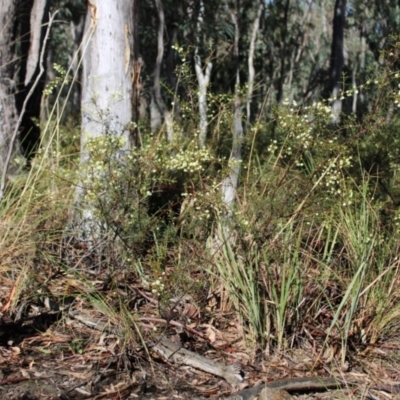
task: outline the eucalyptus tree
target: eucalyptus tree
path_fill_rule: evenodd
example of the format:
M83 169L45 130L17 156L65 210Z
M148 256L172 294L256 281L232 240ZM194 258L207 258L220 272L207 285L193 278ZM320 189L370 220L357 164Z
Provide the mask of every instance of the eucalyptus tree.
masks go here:
M4 192L7 170L11 162L11 172L17 168L12 159L16 160L15 156L22 154L30 159L37 146L40 136L40 130L35 121L39 119L42 93L45 81L44 76L45 41L46 33L48 38L49 0L36 0L24 1L12 0L8 1L2 0L0 4L1 37L0 42L0 122L2 126L0 133L0 167L2 175L0 189L0 199Z
M290 4L291 0L285 0L282 4L282 15L283 17L282 21L281 36L279 43L279 58L280 64L278 80L277 87L277 92L276 99L279 104L283 98L284 84L286 72L287 56L288 37L290 36L289 26L290 14L289 15L290 8Z
M242 117L242 101L240 95L240 50L239 46L240 36L240 0L235 0L233 7L229 9L229 10L235 30L233 49L235 72L235 82L234 105L233 104L234 112L232 132L233 135L231 155L229 159L229 163L230 171L228 175L222 182L222 199L228 209L229 215L232 211L232 207L235 202L242 159L242 147L244 135Z
M261 16L264 9L264 0L260 0L260 1L257 7L256 15L253 22L250 39L248 59L248 86L246 102L246 119L248 124L250 123L251 113L251 108L252 98L254 87L255 71L254 64L254 60L256 40L259 29Z
M161 116L163 117L166 127L166 134L168 141L172 142L174 138L173 114L166 104L161 94L161 88L160 77L164 54L164 35L165 15L162 0L155 0L157 9L159 22L157 36L157 55L154 72L154 81L152 101L153 105L152 106L153 115L152 119L154 122L152 127L153 131L157 129L161 122Z
M8 157L8 153L11 151L15 157L19 152L19 141L17 137L12 141L13 132L15 131L17 120L17 110L14 96L16 91L14 77L15 68L14 49L14 24L17 7L17 0L11 1L0 1L0 20L1 24L0 31L1 32L0 39L0 122L1 126L0 135L0 172L3 172L6 161Z
M113 1L92 0L88 6L83 44L84 53L83 58L82 123L80 160L82 170L85 174L77 190L77 203L82 211L78 216L78 221L83 238L91 240L98 236L100 227L85 186L95 180L109 179L108 172L101 169L103 163L97 164L92 160L93 146L106 146L110 143L120 142L124 150L129 149L132 126L132 78L134 74L133 38L134 4L129 0L111 0ZM110 156L117 158L119 154Z
M340 93L342 74L344 63L344 34L346 15L346 0L336 0L333 19L333 28L330 70L330 92L333 99L332 103L333 123L337 123L339 121L339 117L342 107L342 102Z
M200 0L200 6L197 20L196 41L194 60L195 69L199 87L198 90L199 112L199 146L204 147L206 143L208 123L208 117L207 112L208 108L207 103L207 89L210 82L212 67L212 63L210 60L206 61L205 68L203 68L199 51L199 47L202 42L203 36L202 31L204 23L204 15L205 9L203 0Z
M40 80L36 83L36 79L44 65L40 65L41 53L46 51L44 39L47 29L47 23L49 18L50 2L47 0L34 0L32 1L20 1L18 17L16 23L16 27L20 41L20 45L21 57L17 88L16 101L18 112L21 113L25 103L26 107L22 120L21 143L23 149L26 155L30 157L37 146L40 138L40 130L35 121L40 118L42 92L45 84L45 75L41 76ZM26 102L27 96L31 91L31 95Z

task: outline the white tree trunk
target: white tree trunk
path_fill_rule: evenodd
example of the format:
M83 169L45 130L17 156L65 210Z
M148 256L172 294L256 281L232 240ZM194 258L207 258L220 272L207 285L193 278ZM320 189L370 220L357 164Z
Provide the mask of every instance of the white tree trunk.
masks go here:
M89 4L84 39L82 107L81 164L83 171L91 159L87 146L90 140L107 135L113 135L122 136L126 141L126 148L129 144L129 135L132 116L131 96L132 92L132 83L131 79L132 69L132 11L133 7L130 0L92 0ZM82 208L80 219L81 236L90 240L96 238L99 228L91 206L83 200L86 193L85 184L80 184L77 190L77 202Z
M229 214L231 213L231 209L235 202L238 183L238 177L240 173L242 157L241 149L244 135L243 134L243 127L241 113L242 115L242 109L240 100L237 98L234 105L234 115L233 138L232 150L229 162L230 169L230 173L224 180L222 184L223 201L227 207Z
M197 25L197 39L196 37L197 45L195 51L194 62L195 60L195 70L197 78L199 85L199 91L198 95L199 103L199 146L200 148L205 146L207 134L208 122L207 109L208 111L207 98L207 89L209 84L212 68L212 64L209 60L206 64L206 68L203 74L203 70L201 60L198 52L202 37L202 33L201 28L203 23L204 5L203 1L200 0L200 8Z
M25 80L24 85L28 86L34 78L34 75L37 70L39 63L40 54L42 46L42 24L45 16L46 6L47 0L35 0L32 7L30 18L30 25L31 29L30 34L30 44L27 62Z
M251 107L252 97L254 85L254 81L255 73L254 62L255 44L259 28L259 24L262 12L264 8L264 4L263 0L259 4L257 12L256 17L253 23L253 27L250 40L249 52L248 61L248 68L249 72L248 79L248 87L246 103L246 115L247 123L250 124L251 112Z
M353 94L352 108L351 112L355 114L357 110L357 100L358 96L357 81L356 79L358 66L358 61L357 59L353 66L352 77L352 87L354 91Z
M151 95L150 110L150 128L152 133L156 133L162 124L162 117L159 109L154 98L154 95Z
M195 55L195 66L196 74L199 84L199 91L198 95L199 103L199 147L204 147L206 142L208 125L208 117L207 113L208 109L207 98L207 89L209 84L212 67L212 62L207 62L205 71L203 74L201 66L201 61L199 56Z
M86 38L89 42L84 55L83 66L82 115L81 161L85 162L88 156L85 147L87 139L100 136L106 133L120 135L128 137L131 118L131 102L132 84L131 80L132 64L131 49L132 45L130 36L131 28L131 5L129 0L110 0L106 1L96 0L89 4L94 4L88 9Z
M340 92L340 90L339 86L335 86L332 93L332 98L334 99L331 104L332 112L332 117L331 122L334 124L338 124L340 121L340 116L342 109L342 101L339 96Z

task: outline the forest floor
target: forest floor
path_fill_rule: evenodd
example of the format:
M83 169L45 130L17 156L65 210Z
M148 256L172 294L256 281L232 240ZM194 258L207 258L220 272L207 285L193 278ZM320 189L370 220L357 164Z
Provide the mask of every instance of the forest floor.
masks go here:
M397 385L400 381L400 341L381 343L348 348L345 372L340 366L340 346L329 346L322 354L323 333L319 327L308 324L306 334L296 338L297 345L287 350L278 352L273 349L261 351L257 346L246 341L244 331L236 315L224 312L216 300L212 313L202 309L201 302L193 301L187 296L183 304L175 305L168 313L162 312L157 297L135 280L121 271L114 276L114 284L110 285L109 273L88 267L80 270L79 281L73 273L41 265L42 274L36 274L29 288L20 289L17 305L4 306L0 323L0 400L76 399L108 400L125 399L190 399L223 398L246 386L250 387L283 378L314 376L327 377L332 375L356 384L329 392L294 394L297 399L400 399L400 395L386 390L373 389L378 385ZM152 351L152 346L161 335L168 337L192 352L228 365L234 363L240 367L244 376L243 384L235 388L221 378L196 369L161 358ZM0 298L8 300L16 283L4 279L0 283ZM127 329L126 316L116 311L122 302L130 314L133 325ZM82 276L96 288L96 292L89 293Z

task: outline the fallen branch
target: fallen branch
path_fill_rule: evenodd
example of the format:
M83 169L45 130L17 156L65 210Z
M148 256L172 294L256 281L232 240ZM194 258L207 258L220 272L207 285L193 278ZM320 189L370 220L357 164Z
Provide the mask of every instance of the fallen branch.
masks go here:
M164 336L162 336L151 347L155 352L165 359L174 361L179 364L187 365L203 371L223 378L233 385L239 385L243 380L240 369L235 365L227 365L212 360L185 349L174 343ZM92 318L81 312L77 311L70 311L69 315L75 319L83 323L89 327L103 332L105 331L120 335L122 334L118 328L112 326L108 323ZM204 338L204 335L175 321L168 321L156 318L141 318L138 320L145 321L160 322L164 324L168 324L186 329Z
M243 380L240 368L236 365L227 365L214 361L183 348L179 345L174 343L165 337L162 337L157 344L156 344L151 348L165 359L174 361L178 364L183 364L223 378L232 385L239 385Z

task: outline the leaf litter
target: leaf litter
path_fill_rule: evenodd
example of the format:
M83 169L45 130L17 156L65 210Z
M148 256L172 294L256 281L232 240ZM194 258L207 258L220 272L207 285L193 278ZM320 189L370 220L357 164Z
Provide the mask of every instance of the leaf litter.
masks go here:
M225 300L215 292L208 295L205 303L188 294L174 297L166 305L133 274L121 271L114 274L111 286L109 270L105 269L94 272L90 267L81 268L81 263L75 263L67 273L48 264L48 279L33 282L25 289L14 305L13 298L18 282L3 278L0 284L0 295L3 300L0 324L0 399L61 399L117 400L122 399L190 399L223 398L247 386L251 387L283 378L337 376L350 384L342 389L320 393L294 394L297 399L399 399L400 342L395 340L352 349L347 371L341 367L339 346L332 342L322 351L328 325L310 321L305 322L300 337L301 346L278 353L249 342L239 315L229 312ZM153 350L163 336L187 352L239 370L244 382L235 385L216 375L183 363L172 357L166 358Z

